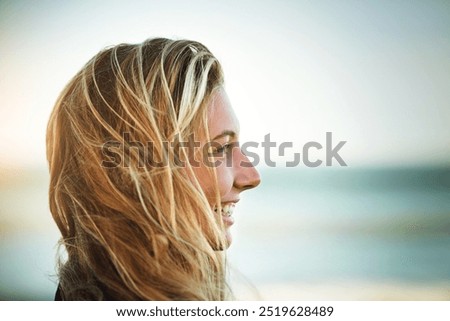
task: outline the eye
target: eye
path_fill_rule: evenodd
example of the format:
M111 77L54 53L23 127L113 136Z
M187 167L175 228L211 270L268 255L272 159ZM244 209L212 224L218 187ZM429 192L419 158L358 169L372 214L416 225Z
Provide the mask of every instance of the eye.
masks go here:
M226 144L220 147L216 150L216 153L219 154L226 152L226 153L230 151L231 149L231 144Z
M225 154L226 155L231 155L233 148L237 147L239 146L239 142L230 142L219 147L213 151L213 154L216 156L221 156Z

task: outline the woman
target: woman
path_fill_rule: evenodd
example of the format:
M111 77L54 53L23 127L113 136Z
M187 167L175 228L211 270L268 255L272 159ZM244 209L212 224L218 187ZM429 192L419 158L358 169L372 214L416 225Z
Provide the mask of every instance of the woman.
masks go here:
M223 300L229 298L231 293L226 282L225 250L232 240L228 229L233 223L232 212L241 192L259 185L259 175L240 149L238 141L239 125L223 88L223 76L220 64L208 49L198 42L157 38L136 45L124 44L104 50L91 59L69 83L60 96L50 117L47 133L47 153L51 177L49 195L51 212L62 234L61 242L67 251L67 257L60 265L57 298L64 300Z

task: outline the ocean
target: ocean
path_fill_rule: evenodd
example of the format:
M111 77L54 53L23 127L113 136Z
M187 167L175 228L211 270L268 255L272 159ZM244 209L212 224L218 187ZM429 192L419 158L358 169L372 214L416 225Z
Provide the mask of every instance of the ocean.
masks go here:
M450 298L450 170L446 168L344 168L322 169L273 169L261 170L262 183L258 189L244 193L235 216L237 221L235 242L230 249L230 260L235 268L257 286L268 284L319 284L352 282L393 284L436 285Z

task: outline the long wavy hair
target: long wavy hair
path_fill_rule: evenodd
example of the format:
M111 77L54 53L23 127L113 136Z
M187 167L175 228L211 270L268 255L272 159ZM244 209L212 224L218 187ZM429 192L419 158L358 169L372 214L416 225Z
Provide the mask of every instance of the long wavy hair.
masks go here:
M188 137L208 137L207 108L215 91L223 85L223 73L219 62L205 46L195 41L154 38L139 44L122 44L100 51L78 72L61 93L50 117L47 130L47 155L50 172L49 200L51 213L62 235L61 242L67 252L59 258L59 284L64 300L223 300L229 298L231 292L227 286L225 252L216 250L226 248L222 220L217 218L195 176L189 161L191 157L183 148L177 156L173 142L188 141ZM142 160L143 154L164 165L158 166ZM152 147L150 156L145 146L149 141ZM180 159L186 161L186 166L179 166Z

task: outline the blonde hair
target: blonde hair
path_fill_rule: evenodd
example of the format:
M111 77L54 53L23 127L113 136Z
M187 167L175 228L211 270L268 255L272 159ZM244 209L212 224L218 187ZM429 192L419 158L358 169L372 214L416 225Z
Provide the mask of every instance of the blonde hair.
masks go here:
M123 44L103 50L90 60L69 83L59 97L49 120L47 132L47 155L50 171L49 201L51 213L62 234L61 242L67 252L67 258L60 261L59 276L60 288L65 300L225 300L231 295L226 282L225 253L216 250L225 248L222 222L216 218L189 164L189 156L185 151L178 155L188 162L186 167L175 165L173 146L163 142L185 141L193 134L208 138L207 123L207 108L214 92L224 84L220 63L204 45L194 41L157 38L138 44ZM117 166L105 166L105 142L119 142L122 153L128 153L129 160ZM141 147L135 154L130 140L143 143L152 142L152 157L157 160L167 160L167 164L157 167L142 163ZM129 140L124 138L126 132Z

